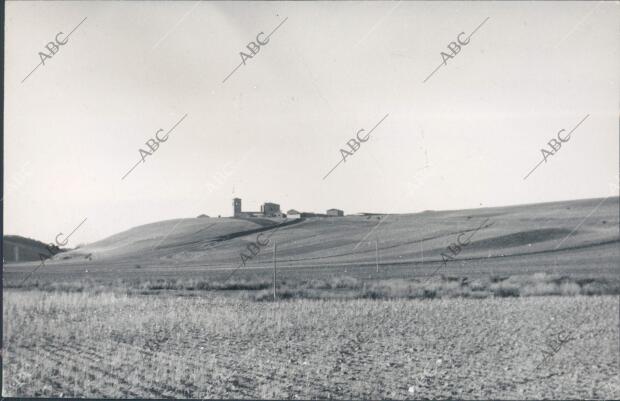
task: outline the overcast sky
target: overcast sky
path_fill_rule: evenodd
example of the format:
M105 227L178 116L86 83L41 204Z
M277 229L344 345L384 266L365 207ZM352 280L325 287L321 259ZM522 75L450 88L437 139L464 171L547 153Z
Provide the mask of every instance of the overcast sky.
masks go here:
M323 211L334 206L350 213L369 211L395 213L482 207L608 196L618 173L619 25L620 8L617 2L484 2L468 3L380 2L226 3L225 2L6 2L4 173L4 232L51 242L59 232L68 233L87 217L87 222L72 236L69 246L94 241L138 225L180 217L232 215L232 197L242 197L244 210L258 210L263 201L279 202L284 210ZM524 180L524 176L542 160L541 148L562 129L569 131L588 115L560 150ZM324 175L342 159L340 149L361 129L368 131L388 114L366 142L323 180ZM159 148L124 179L120 179L140 160L139 150L160 128L166 132L185 116ZM240 53L261 31L267 35L286 19L265 45L224 83L224 79L241 61ZM440 53L462 32L467 36L486 20L466 45L423 84L424 79L443 62ZM83 20L64 46L22 82L41 60L38 53L61 32L60 41Z

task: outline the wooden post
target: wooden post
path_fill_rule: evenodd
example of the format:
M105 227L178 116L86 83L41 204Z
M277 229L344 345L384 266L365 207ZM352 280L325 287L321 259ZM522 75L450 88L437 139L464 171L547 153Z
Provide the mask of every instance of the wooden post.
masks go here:
M376 239L375 243L376 247L375 245L376 267L376 272L379 273L378 255L378 239Z
M274 302L276 299L276 260L277 248L277 244L274 239L273 259L273 292Z

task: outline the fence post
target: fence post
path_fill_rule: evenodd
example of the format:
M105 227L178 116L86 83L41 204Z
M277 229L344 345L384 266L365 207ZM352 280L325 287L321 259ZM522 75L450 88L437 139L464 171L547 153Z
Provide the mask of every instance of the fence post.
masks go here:
M376 239L375 244L375 250L376 268L376 272L379 273L378 255L378 239Z
M277 248L277 244L275 240L274 239L273 259L273 292L274 302L276 299L276 260Z

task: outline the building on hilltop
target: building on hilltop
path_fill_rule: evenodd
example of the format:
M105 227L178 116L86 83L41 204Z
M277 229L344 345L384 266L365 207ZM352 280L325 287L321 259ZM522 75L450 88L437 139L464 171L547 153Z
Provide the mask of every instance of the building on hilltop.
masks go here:
M242 211L242 202L241 198L233 198L233 216L236 217L284 217L284 214L280 210L280 205L275 203L267 202L262 205L260 212L252 211Z
M300 217L304 218L317 217L328 217L326 216L328 215L324 214L309 212L301 212L300 215Z
M261 206L261 213L266 217L282 217L282 213L280 210L280 206L281 205L273 203L267 202Z
M333 208L327 210L326 213L329 216L344 216L344 214L343 210Z
M261 205L260 212L256 212L242 211L242 200L239 198L233 198L233 207L234 217L286 217L290 219L308 218L315 217L337 217L344 216L344 212L342 210L334 208L327 210L326 214L307 212L301 212L291 208L285 215L281 210L279 204L270 202L266 202Z
M234 217L240 217L242 213L242 200L239 198L234 198L233 201L233 203Z
M296 219L301 218L301 213L298 211L294 209L289 209L286 214L288 219Z

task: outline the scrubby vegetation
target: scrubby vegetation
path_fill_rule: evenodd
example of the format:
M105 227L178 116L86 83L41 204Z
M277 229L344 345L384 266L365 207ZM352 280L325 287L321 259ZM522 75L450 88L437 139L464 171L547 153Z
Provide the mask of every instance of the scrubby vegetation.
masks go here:
M278 299L300 298L305 299L419 299L452 298L524 297L556 295L563 296L620 294L620 284L610 282L604 278L575 279L567 276L541 273L531 275L516 275L507 277L495 276L471 279L466 277L452 277L440 275L429 280L411 279L390 279L366 281L350 276L336 276L306 280L300 279L291 279L279 280L277 284ZM104 284L90 280L69 282L41 282L33 280L24 284L23 288L48 291L83 292L112 292L132 294L156 294L168 291L182 292L197 295L202 292L219 291L226 291L228 295L239 295L246 299L260 301L273 300L273 282L266 278L242 278L234 277L226 281L183 278L118 280Z
M333 298L399 299L468 298L509 297L518 297L560 295L564 296L587 295L620 294L619 284L612 284L603 279L574 280L566 276L538 273L533 275L474 279L446 277L442 276L434 280L427 281L396 279L365 282L349 277L338 277L331 280L314 280L307 282L284 284L278 288L278 298L314 298L318 299ZM272 290L264 290L248 296L251 300L273 300Z

